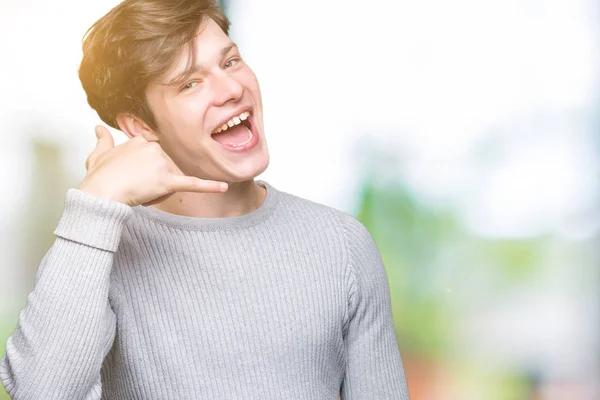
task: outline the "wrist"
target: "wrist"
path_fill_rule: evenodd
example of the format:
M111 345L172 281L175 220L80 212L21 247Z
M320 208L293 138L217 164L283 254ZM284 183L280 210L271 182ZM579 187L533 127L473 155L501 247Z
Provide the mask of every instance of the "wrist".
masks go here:
M83 191L84 191L97 196L108 200L115 201L128 205L125 201L123 201L121 196L119 196L115 193L105 187L99 186L92 183L84 180L77 189Z

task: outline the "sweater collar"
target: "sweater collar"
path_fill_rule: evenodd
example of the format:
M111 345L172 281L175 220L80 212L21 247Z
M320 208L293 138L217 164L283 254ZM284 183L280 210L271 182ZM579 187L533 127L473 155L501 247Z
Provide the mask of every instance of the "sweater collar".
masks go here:
M264 187L267 191L266 196L262 204L256 209L249 213L233 217L213 218L208 218L184 216L170 213L152 207L138 206L133 207L134 211L145 218L149 219L161 224L176 228L188 230L216 230L245 228L259 223L267 218L274 210L279 201L280 192L266 181L262 180L256 180L256 183Z

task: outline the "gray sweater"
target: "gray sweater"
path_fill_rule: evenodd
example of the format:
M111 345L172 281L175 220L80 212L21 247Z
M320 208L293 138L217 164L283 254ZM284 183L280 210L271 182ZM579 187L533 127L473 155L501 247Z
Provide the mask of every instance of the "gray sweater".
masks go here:
M75 189L68 190L64 210L55 233L56 239L39 266L34 287L20 315L16 329L6 344L6 353L0 363L0 379L13 399L109 399L122 400L185 399L336 400L341 395L344 400L408 400L407 386L394 329L388 281L378 248L366 227L348 213L280 191L263 180L256 181L267 189L267 196L261 207L245 215L227 218L194 218L167 213L152 207L132 207Z

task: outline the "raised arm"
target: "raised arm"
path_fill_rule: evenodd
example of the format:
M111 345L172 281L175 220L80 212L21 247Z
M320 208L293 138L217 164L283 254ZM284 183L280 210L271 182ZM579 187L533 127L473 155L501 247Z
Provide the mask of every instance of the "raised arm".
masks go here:
M0 362L0 379L13 399L99 399L101 392L100 372L103 360L110 348L114 339L116 319L109 303L110 273L125 221L132 211L131 206L154 204L178 191L207 192L221 192L227 190L227 183L186 176L163 150L158 142L150 142L139 135L116 147L112 136L106 128L99 125L96 129L97 143L86 162L87 175L79 187L68 191L65 209L55 233L57 237L54 244L46 254L38 270L33 291L29 294L26 307L21 311L17 328L6 344L6 353Z
M25 308L20 312L17 327L6 343L6 352L0 363L0 379L11 397L16 400L37 399L101 399L100 371L103 360L112 345L115 333L116 318L109 304L110 273L124 222L131 211L130 207L120 203L104 199L76 189L70 189L67 193L65 208L55 233L55 242L45 255L38 269L33 290L28 296Z

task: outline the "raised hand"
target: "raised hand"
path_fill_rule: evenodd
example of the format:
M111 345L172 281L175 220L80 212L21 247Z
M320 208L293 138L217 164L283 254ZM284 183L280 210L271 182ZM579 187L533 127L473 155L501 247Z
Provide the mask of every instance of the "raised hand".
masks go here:
M87 174L78 189L92 193L110 200L115 200L130 206L145 205L151 205L159 202L177 192L222 192L227 190L227 184L223 182L202 179L184 175L172 160L162 149L158 142L150 142L140 136L130 139L122 144L115 147L113 137L104 126L96 126L97 145L87 158L86 163Z

